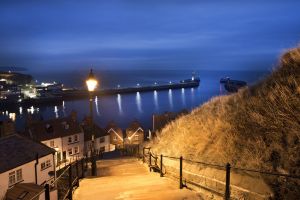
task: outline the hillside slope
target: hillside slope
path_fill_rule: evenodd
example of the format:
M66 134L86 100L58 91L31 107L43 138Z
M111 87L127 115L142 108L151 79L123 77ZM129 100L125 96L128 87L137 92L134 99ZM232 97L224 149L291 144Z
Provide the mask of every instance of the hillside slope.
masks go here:
M239 91L238 93L226 96L216 97L211 100L200 107L193 110L189 115L183 116L171 123L160 132L155 140L150 145L155 152L175 156L181 156L190 159L222 164L229 162L231 165L245 168L256 169L267 171L273 171L281 173L300 174L300 57L300 48L295 48L285 53L282 57L278 67L269 77L253 86ZM281 178L268 178L264 181L272 187L275 197L279 199L292 199L300 195L299 182L293 180L288 184Z

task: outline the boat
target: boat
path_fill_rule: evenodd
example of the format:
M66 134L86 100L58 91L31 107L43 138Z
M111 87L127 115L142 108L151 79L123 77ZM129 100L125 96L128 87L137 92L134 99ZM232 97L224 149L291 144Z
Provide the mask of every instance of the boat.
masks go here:
M221 78L220 81L221 84L224 84L224 88L229 92L236 92L241 88L247 86L247 82L239 80L233 80L228 77L224 78Z

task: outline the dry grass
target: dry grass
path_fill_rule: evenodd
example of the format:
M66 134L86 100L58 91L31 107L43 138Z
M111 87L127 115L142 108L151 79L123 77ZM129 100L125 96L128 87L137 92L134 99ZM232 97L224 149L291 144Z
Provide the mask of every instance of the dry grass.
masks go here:
M223 164L227 162L239 167L282 172L293 174L300 174L300 62L300 48L295 48L285 53L282 57L278 67L269 77L253 86L242 90L235 94L214 98L200 107L193 110L191 114L182 117L171 123L159 133L157 138L151 145L156 152L174 156L183 156L186 158ZM282 194L285 193L285 198L293 199L294 195L300 195L299 185L295 182L290 185L286 183L284 188L282 179L272 179L266 178L266 181L273 187L276 198L283 198Z

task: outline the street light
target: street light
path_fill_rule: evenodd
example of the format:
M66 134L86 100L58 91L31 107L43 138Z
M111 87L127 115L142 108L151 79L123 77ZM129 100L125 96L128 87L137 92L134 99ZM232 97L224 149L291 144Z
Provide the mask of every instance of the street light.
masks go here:
M86 82L87 87L88 89L89 95L90 113L90 118L92 137L92 145L91 149L92 163L92 175L95 176L96 176L96 164L94 152L94 132L93 115L93 106L92 108L93 102L93 93L95 90L98 84L98 82L95 77L93 73L93 70L91 69L87 79Z

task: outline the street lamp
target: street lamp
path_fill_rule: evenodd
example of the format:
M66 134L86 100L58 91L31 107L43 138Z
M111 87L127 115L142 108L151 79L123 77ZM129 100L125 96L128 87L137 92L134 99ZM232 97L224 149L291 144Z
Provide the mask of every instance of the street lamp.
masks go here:
M96 164L94 152L94 132L93 115L93 106L92 108L93 102L93 93L95 90L98 84L98 82L95 77L93 73L93 70L91 69L87 79L86 82L87 87L88 89L89 95L90 113L90 118L92 137L92 145L91 149L92 163L92 175L95 176L96 176Z

